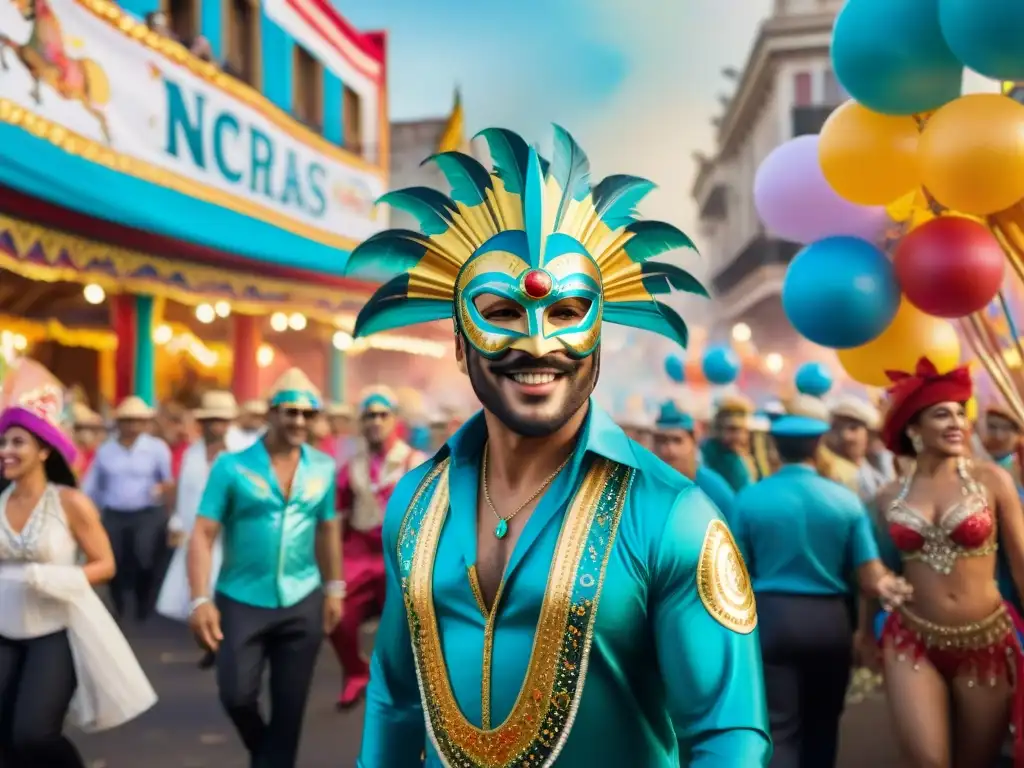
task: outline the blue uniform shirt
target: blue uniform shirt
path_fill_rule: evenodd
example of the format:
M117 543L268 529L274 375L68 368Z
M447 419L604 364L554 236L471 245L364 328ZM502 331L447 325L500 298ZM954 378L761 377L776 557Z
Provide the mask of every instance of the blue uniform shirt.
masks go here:
M315 554L315 537L318 524L335 518L335 464L328 455L308 446L303 445L290 496L286 499L278 483L263 441L259 440L239 453L222 453L213 463L197 514L217 522L222 526L223 562L216 585L217 592L242 603L263 608L287 607L296 604L320 586L321 577Z
M741 491L735 500L731 523L741 549L745 555L755 593L762 592L814 595L834 595L851 593L851 572L866 562L880 558L870 517L859 499L852 491L819 475L812 466L791 464L783 467L775 474Z
M720 474L703 465L698 467L694 480L696 485L709 497L728 522L731 518L732 510L736 495L734 491Z

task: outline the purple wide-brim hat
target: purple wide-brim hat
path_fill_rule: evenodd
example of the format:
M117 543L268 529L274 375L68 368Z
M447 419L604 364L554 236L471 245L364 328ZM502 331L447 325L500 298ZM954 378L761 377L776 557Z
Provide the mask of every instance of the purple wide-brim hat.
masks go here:
M77 450L73 442L60 428L34 413L22 407L12 406L4 410L0 417L0 435L12 427L20 427L31 433L57 451L67 463L69 467L73 466L77 455Z

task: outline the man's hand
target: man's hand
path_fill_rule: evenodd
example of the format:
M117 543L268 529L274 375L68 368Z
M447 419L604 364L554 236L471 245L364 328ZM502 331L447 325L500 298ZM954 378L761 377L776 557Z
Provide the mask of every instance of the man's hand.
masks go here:
M913 588L905 579L890 572L888 572L879 579L876 587L879 600L886 611L890 612L907 602L911 601L913 596Z
M853 635L855 664L867 668L876 673L880 673L882 669L882 656L880 646L870 632L859 630Z
M343 616L343 602L342 597L326 595L324 599L323 616L323 627L325 635L330 635L338 625Z
M213 602L205 602L195 608L190 615L188 621L197 641L201 647L213 652L217 651L223 638L220 621L220 614Z
M187 538L184 531L168 529L167 536L167 546L173 549L176 549L184 544Z

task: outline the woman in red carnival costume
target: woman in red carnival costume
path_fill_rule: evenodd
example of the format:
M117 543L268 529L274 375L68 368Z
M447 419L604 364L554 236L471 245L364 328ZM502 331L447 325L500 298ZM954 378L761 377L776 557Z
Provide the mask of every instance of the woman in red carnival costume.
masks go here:
M1002 599L995 575L997 527L1018 591L1024 587L1024 517L1012 477L996 464L971 461L965 405L972 395L972 383L966 367L940 375L930 361L922 357L914 374L891 373L890 401L882 431L884 442L897 456L912 457L916 463L906 477L881 492L877 500L882 532L903 560L903 574L913 587L913 601L889 615L881 636L886 691L895 729L913 768L979 768L996 764L1011 723L1015 732L1015 768L1024 768L1024 657L1018 637L1019 617Z

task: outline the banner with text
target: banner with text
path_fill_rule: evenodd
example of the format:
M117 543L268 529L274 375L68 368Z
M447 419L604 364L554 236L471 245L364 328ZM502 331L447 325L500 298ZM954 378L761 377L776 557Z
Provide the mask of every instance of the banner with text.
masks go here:
M386 227L385 212L372 204L386 189L383 172L350 155L292 119L246 85L187 54L182 47L148 30L143 24L105 0L0 0L0 120L22 126L72 153L116 170L267 222L309 238L346 248Z

